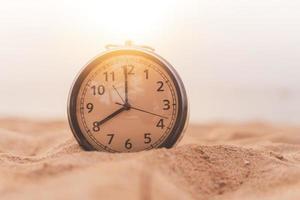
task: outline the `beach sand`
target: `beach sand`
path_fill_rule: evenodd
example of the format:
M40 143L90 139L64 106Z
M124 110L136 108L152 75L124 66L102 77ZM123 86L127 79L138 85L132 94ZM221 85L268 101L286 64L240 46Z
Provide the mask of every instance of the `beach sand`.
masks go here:
M176 148L168 149L160 149L136 153L114 154L99 152L87 152L82 150L74 139L66 121L43 121L19 119L0 119L0 199L128 199L132 200L171 199L192 199L199 200L214 199L219 200L232 199L241 200L263 199L274 200L278 199L300 200L300 127L280 125L271 125L260 123L230 124L220 123L201 125L190 125L183 139Z

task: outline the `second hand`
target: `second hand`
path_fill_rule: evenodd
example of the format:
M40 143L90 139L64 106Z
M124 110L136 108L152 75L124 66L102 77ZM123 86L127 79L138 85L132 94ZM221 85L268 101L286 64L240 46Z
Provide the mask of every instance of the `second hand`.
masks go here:
M150 114L156 116L166 119L167 119L169 118L158 114L153 113L139 108L134 107L130 105L129 108L130 109L138 110L139 111ZM116 102L117 105L125 106L126 105Z

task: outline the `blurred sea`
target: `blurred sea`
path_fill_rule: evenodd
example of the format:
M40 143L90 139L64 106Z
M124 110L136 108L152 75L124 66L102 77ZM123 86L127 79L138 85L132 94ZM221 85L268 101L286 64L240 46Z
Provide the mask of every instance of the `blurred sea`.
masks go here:
M190 105L190 121L194 123L201 123L221 121L230 122L260 121L265 122L295 124L300 123L300 89L290 89L262 88L233 87L216 85L212 86L190 87L186 84L188 92ZM27 83L21 84L15 84L11 83L6 85L6 87L0 87L1 96L0 113L1 118L9 116L13 117L48 118L66 118L67 100L70 85L73 80L69 80L64 83L40 84Z

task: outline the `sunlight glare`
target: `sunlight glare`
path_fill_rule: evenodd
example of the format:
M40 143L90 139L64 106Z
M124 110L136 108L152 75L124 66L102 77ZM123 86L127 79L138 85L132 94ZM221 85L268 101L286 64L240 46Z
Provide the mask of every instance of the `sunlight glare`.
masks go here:
M89 25L96 29L95 31L103 31L107 34L113 35L117 35L124 38L140 38L150 33L152 34L162 26L166 20L171 6L175 6L176 1L167 0L163 1L157 0L148 1L136 0L129 0L125 1L115 0L108 1L92 1L92 3L80 3L75 5L77 8L76 10L81 12L81 16L86 19L80 19L81 22Z

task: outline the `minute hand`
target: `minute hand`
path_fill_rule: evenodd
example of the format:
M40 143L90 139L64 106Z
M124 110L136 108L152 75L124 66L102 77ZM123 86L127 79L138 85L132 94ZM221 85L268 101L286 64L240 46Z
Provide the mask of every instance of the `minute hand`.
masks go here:
M123 69L124 69L124 73L125 85L125 103L128 103L128 79L127 66L124 66Z

